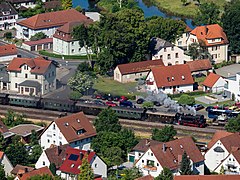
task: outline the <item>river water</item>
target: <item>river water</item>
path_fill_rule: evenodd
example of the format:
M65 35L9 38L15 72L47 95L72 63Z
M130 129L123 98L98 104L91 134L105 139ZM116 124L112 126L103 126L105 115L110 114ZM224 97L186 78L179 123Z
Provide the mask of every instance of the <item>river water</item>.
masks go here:
M165 17L168 17L173 19L182 19L180 18L175 16L170 16L160 10L155 6L149 3L148 4L143 2L143 0L138 0L138 6L143 10L145 18L146 17L159 16L167 18ZM95 5L93 0L73 0L73 7L79 6L84 9L87 10L89 10L94 9L94 5ZM185 22L190 28L194 29L196 27L192 24L192 20L190 19L183 19L182 20L186 21ZM145 0L145 2L147 2L149 1Z

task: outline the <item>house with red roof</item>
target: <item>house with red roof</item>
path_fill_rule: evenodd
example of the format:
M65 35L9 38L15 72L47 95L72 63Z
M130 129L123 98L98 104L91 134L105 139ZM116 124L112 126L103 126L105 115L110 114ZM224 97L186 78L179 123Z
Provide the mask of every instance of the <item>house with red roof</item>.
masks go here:
M15 9L10 3L5 1L1 1L0 6L0 30L4 30L11 29L16 27L16 23L18 19L18 13Z
M238 180L240 179L240 175L224 175L221 174L217 175L186 175L174 176L174 180Z
M49 50L53 48L53 38L44 38L46 39L42 39L35 41L24 41L22 44L22 48L23 48L29 51L34 51L45 50Z
M39 176L48 175L53 177L53 175L49 169L48 167L41 167L43 168L32 170L33 171L28 171L24 173L18 174L15 178L14 180L27 180L34 176L39 175Z
M152 67L146 78L146 89L151 92L156 93L160 92L160 91L167 94L171 94L183 92L189 92L193 91L193 86L194 82L189 66L186 64L181 64L183 65L164 66Z
M8 62L12 60L13 58L17 57L18 52L16 46L17 45L11 44L7 44L5 45L1 45L0 48L0 62Z
M92 20L86 16L74 9L68 9L70 10L65 10L52 12L42 13L23 20L18 22L16 27L17 31L16 38L28 40L38 32L42 32L47 35L47 37L51 38L58 28L69 22L75 21L88 22L92 22Z
M69 148L66 149L66 155L65 159L59 169L60 172L61 170L61 178L66 179L70 179L77 180L80 173L80 168L82 164L83 159L86 158L91 166L92 169L95 176L95 179L100 177L107 178L107 166L103 160L97 156L95 152L82 150L69 147Z
M47 60L42 57L37 57L35 58L14 58L10 63L7 68L8 72L9 72L10 90L20 94L27 95L31 95L38 96L46 94L52 91L56 90L56 71L57 65L50 60Z
M205 155L205 163L209 170L215 172L220 172L221 167L223 166L223 168L227 171L231 173L240 173L240 165L239 167L240 161L240 151L239 153L240 145L240 133L231 133L223 131L217 131L214 135L212 139L208 144L207 146L208 150Z
M122 83L133 82L137 80L138 79L146 77L152 67L159 66L164 66L164 64L162 60L148 60L146 61L136 62L124 64L121 64L116 67L114 71L114 80L118 81Z
M86 26L92 23L94 21L87 21L75 20L77 21L72 21L65 24L57 29L53 36L53 52L63 55L81 55L92 54L92 50L89 48L81 47L78 40L73 38L71 34L72 34L73 29L78 26L82 25Z
M202 86L203 84L203 91L208 92L216 93L224 91L224 86L226 83L226 81L219 75L214 73L210 73L206 78L203 83Z
M165 143L161 142L158 144L150 146L148 148L141 157L137 161L135 164L135 168L136 167L142 172L144 176L149 175L156 177L160 174L163 169L163 167L167 167L168 168L172 171L174 175L179 175L179 168L181 164L182 158L183 153L186 152L186 153L189 158L191 162L191 167L193 172L203 175L204 173L204 158L203 156L196 145L191 137L185 137L183 138L182 138L171 141Z
M11 174L12 169L13 171L13 166L7 156L3 151L0 151L0 165L2 165L4 169L5 173L6 176L10 176Z
M42 149L46 149L51 147L51 145L55 145L57 146L61 145L68 144L72 147L85 150L89 150L90 148L91 143L92 139L96 136L96 131L90 121L84 114L83 112L79 112L71 115L56 119L55 121L51 122L49 126L45 129L41 135L40 140L40 142Z

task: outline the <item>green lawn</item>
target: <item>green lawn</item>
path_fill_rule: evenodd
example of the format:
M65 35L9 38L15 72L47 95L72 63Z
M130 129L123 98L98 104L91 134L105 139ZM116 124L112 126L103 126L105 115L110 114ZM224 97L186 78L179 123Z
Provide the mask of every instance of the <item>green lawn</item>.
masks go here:
M136 87L137 83L136 82L128 83L120 83L116 81L113 80L113 78L105 77L98 77L95 82L93 86L93 88L97 90L100 93L102 93L116 95L122 96L122 95L126 96L143 95L144 95L144 93L138 92L136 91Z
M183 6L181 0L151 0L155 5L164 11L165 11L170 14L183 16L186 17L192 17L196 16L197 11L198 7L198 6L192 3L186 6ZM226 1L227 0L201 0L201 3L208 2L213 2L217 4L220 8L222 11L223 9L223 7Z
M197 84L202 84L206 78L205 76L202 77L194 78L194 81L197 82L199 83Z

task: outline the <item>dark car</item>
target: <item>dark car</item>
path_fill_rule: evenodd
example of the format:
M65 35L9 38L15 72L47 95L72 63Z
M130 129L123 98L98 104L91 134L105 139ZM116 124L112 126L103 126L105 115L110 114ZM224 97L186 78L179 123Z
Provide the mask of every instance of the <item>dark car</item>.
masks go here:
M208 111L210 111L208 110L215 108L213 106L209 106L204 110Z
M127 107L133 107L133 103L130 101L126 101L128 100L124 101L120 101L120 106Z
M196 111L198 111L205 108L204 107L202 104L196 104L192 107L194 107Z
M153 104L156 106L161 106L160 102L156 101L153 101Z
M98 105L105 105L105 103L100 100L95 100L92 102Z
M136 104L142 104L145 100L143 98L139 98L136 102L138 103Z
M119 101L121 97L119 96L114 96L113 99L113 101Z
M127 101L129 99L125 96L121 96L119 100L120 101Z

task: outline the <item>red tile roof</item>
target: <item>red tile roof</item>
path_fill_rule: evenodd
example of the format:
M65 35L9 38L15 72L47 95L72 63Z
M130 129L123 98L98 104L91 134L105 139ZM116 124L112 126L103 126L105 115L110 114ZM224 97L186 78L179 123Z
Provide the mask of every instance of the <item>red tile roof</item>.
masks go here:
M17 50L16 45L10 44L8 45L4 45L0 46L0 56L6 56L13 55L17 55Z
M212 65L209 59L203 59L199 60L196 60L187 62L188 66L189 65L191 72L204 71L212 69Z
M92 21L91 19L74 9L68 9L70 10L65 10L53 12L50 12L39 14L36 15L21 21L16 24L18 24L27 27L31 29L39 29L56 27L61 26L67 23L67 22L76 21Z
M149 71L152 67L159 66L164 66L164 64L162 60L146 60L148 61L144 61L131 63L118 65L116 68L120 68L119 69L122 75L134 73L141 72L145 72Z
M93 127L89 120L84 114L83 112L79 112L79 113L74 114L64 117L60 118L55 120L56 125L57 125L61 132L68 142L68 143L87 138L96 136L96 131ZM81 134L78 135L76 131L81 130L82 128L85 132Z
M203 85L209 87L213 87L214 85L218 80L221 76L217 74L213 73L210 73L206 78L203 83Z
M236 150L234 150L233 149L232 154L235 158L238 163L240 163L240 148L236 148Z
M240 146L240 132L239 132L232 134L228 136L224 137L220 139L221 142L228 151L229 152L230 152L234 149L232 148L239 148Z
M50 148L49 148L45 150L46 156L47 156L49 161L51 162L49 163L53 163L55 164L57 169L60 168L60 167L62 164L66 155L66 149L71 146L67 145L69 144L64 144L66 145L57 146Z
M21 66L25 64L28 65L31 69L30 73L43 74L45 73L52 62L52 61L44 59L43 57L38 57L33 59L31 58L14 58L10 63L7 69L9 71L21 71Z
M181 163L183 153L185 151L191 160L195 163L199 162L204 161L204 157L203 156L195 144L191 137L186 137L164 143L163 143L160 145L158 145L150 147L150 148L161 165L162 167L166 167L172 170L178 168L180 161ZM163 147L163 144L165 144L166 150L165 148L165 152L162 147Z
M51 172L48 167L44 167L37 169L30 172L25 173L21 175L18 175L19 180L27 180L32 177L38 175L42 176L43 175L48 175L53 176Z
M31 46L43 44L53 43L53 38L46 38L44 39L43 39L35 41L26 41L22 43L29 45L30 46Z
M163 144L161 142L154 140L147 139L143 139L131 150L144 152L146 151L150 148L148 147L154 146L159 144Z
M158 88L174 86L183 85L190 85L194 83L189 66L186 64L180 64L182 65L164 66L160 66L151 68L151 72L153 73L154 79Z
M80 170L79 169L82 163L82 161L83 158L88 157L88 161L90 164L92 160L95 156L95 152L86 151L69 147L68 149L67 147L66 154L67 154L66 159L61 166L59 170L66 173L73 174L79 174L80 172ZM75 158L71 159L72 155L75 155L76 160ZM82 159L81 158L81 152L83 155Z
M226 137L233 134L234 133L232 133L225 131L216 131L211 140L208 144L207 147L208 145L208 149L210 149L216 142L222 138Z
M136 179L134 180L154 180L154 178L150 175L146 175L148 176L144 176Z
M238 180L240 179L240 175L182 175L178 176L174 176L174 180Z
M32 167L24 166L17 164L13 169L11 172L11 174L15 175L19 174L23 174L27 172L33 171L35 169Z
M0 159L3 159L4 153L3 151L0 151Z
M206 46L212 46L224 44L228 44L228 40L226 35L222 27L217 24L211 24L213 25L199 26L197 27L193 30L190 33L196 36L199 42ZM217 38L221 38L221 40L220 42L210 43L210 44L206 41L210 39L215 39Z

